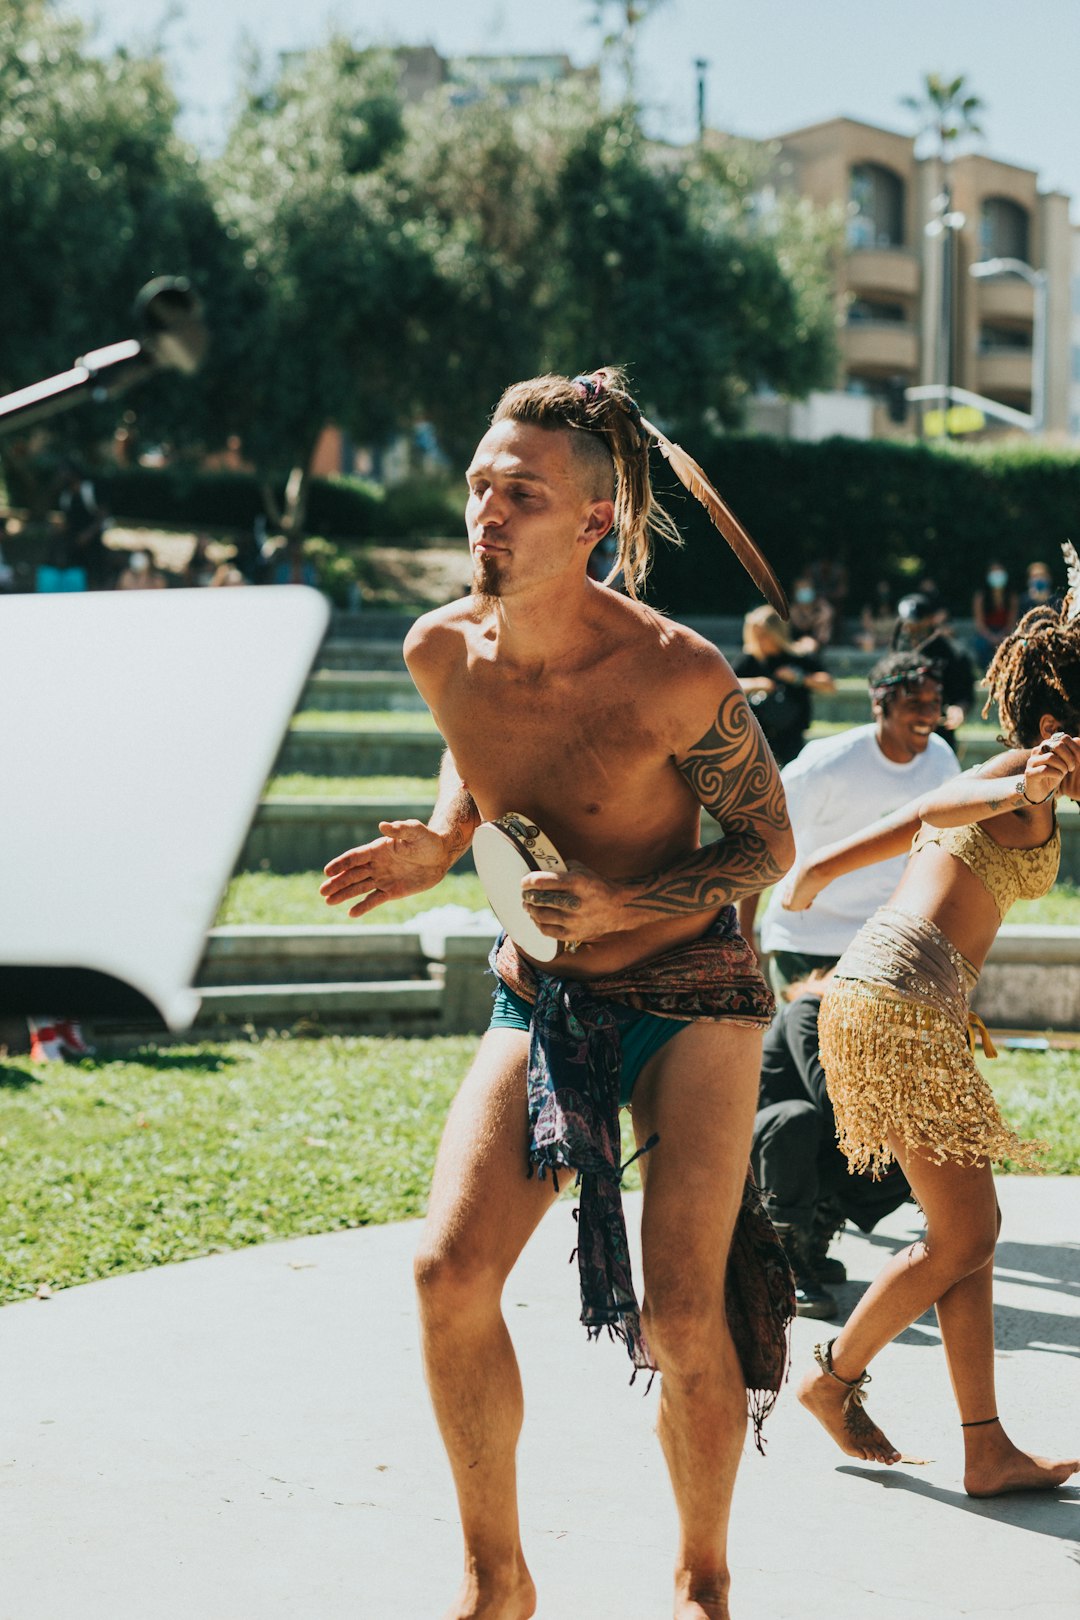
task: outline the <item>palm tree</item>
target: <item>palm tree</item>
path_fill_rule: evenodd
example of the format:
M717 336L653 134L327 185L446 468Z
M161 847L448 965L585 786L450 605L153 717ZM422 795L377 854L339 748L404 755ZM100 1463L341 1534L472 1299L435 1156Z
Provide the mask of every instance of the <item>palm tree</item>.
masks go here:
M636 54L637 32L641 23L647 20L650 14L668 1L666 0L587 0L589 25L607 30L602 34L601 53L609 55L617 62L624 82L626 100L633 103L636 98ZM609 11L615 14L610 28L608 24Z
M954 144L964 136L984 134L983 129L977 120L986 105L980 97L969 90L963 74L949 80L938 73L927 73L924 77L921 95L901 97L901 104L920 120L919 135L933 135L936 142L935 152L947 169L952 158Z
M931 135L935 143L933 154L940 161L942 190L933 203L934 216L926 226L927 234L939 237L943 298L939 316L937 367L944 383L946 406L951 399L951 389L955 376L955 315L957 255L954 233L964 225L964 216L952 210L951 165L956 142L967 135L982 135L983 131L977 120L986 104L968 88L963 74L950 79L936 73L926 73L921 95L903 97L900 102L919 119L919 136ZM949 434L949 414L946 408L945 431Z

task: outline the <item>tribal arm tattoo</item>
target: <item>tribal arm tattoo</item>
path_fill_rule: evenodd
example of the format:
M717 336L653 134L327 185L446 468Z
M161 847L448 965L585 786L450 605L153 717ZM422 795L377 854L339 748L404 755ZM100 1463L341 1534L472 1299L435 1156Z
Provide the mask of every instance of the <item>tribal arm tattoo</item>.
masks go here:
M447 870L465 853L472 841L473 834L482 821L482 817L462 777L448 748L444 753L441 764L436 802L428 823L429 829L443 837L448 856Z
M794 857L794 846L779 772L764 737L740 690L734 690L723 697L714 724L677 765L703 807L722 825L723 838L627 885L631 892L626 902L631 908L666 914L694 913L734 903L771 885L788 869Z

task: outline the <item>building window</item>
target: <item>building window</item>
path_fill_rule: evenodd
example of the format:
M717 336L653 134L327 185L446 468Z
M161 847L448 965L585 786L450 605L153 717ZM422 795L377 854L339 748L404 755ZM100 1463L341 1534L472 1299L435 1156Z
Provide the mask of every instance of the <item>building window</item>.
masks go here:
M1029 222L1027 210L1009 199L1002 197L987 197L982 203L979 234L980 252L983 259L999 257L1017 259L1027 263L1029 259Z
M1015 328L984 324L980 327L979 344L980 353L987 354L1005 351L1030 351L1032 346L1032 335L1030 329Z
M892 171L875 164L855 165L851 171L848 211L848 246L854 249L902 246L904 238L904 181Z
M847 318L848 324L873 323L904 323L907 318L904 307L900 304L864 298L856 298L848 305Z

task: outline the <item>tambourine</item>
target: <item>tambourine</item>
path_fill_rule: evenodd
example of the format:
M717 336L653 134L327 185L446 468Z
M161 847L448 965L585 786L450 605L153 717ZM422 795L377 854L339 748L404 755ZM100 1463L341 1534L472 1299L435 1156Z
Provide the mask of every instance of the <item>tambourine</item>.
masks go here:
M492 821L485 821L475 830L472 847L476 869L491 909L513 942L537 961L550 961L563 949L575 947L541 933L522 899L521 879L531 871L567 872L567 868L559 853L538 827L525 816L512 812Z

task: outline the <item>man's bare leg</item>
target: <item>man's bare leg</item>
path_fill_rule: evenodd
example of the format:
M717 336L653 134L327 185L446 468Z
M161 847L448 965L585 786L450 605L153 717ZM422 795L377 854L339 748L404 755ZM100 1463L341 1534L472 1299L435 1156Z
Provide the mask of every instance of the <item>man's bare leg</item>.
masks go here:
M504 1280L554 1197L551 1180L527 1177L526 1034L510 1030L489 1031L451 1110L438 1155L427 1219L416 1263L425 1369L434 1409L453 1472L465 1541L464 1583L443 1620L526 1620L535 1613L536 1593L521 1548L516 1493L516 1448L524 1411L518 1366L500 1307Z
M642 1162L645 1187L642 1230L645 1281L644 1326L662 1374L658 1428L676 1501L681 1531L675 1573L675 1620L727 1620L729 1577L726 1546L731 1500L746 1427L746 1398L741 1369L727 1323L724 1289L727 1256L747 1170L759 1079L761 1034L753 1029L695 1022L670 1041L645 1067L634 1089L633 1125L639 1143L656 1131L661 1141Z

